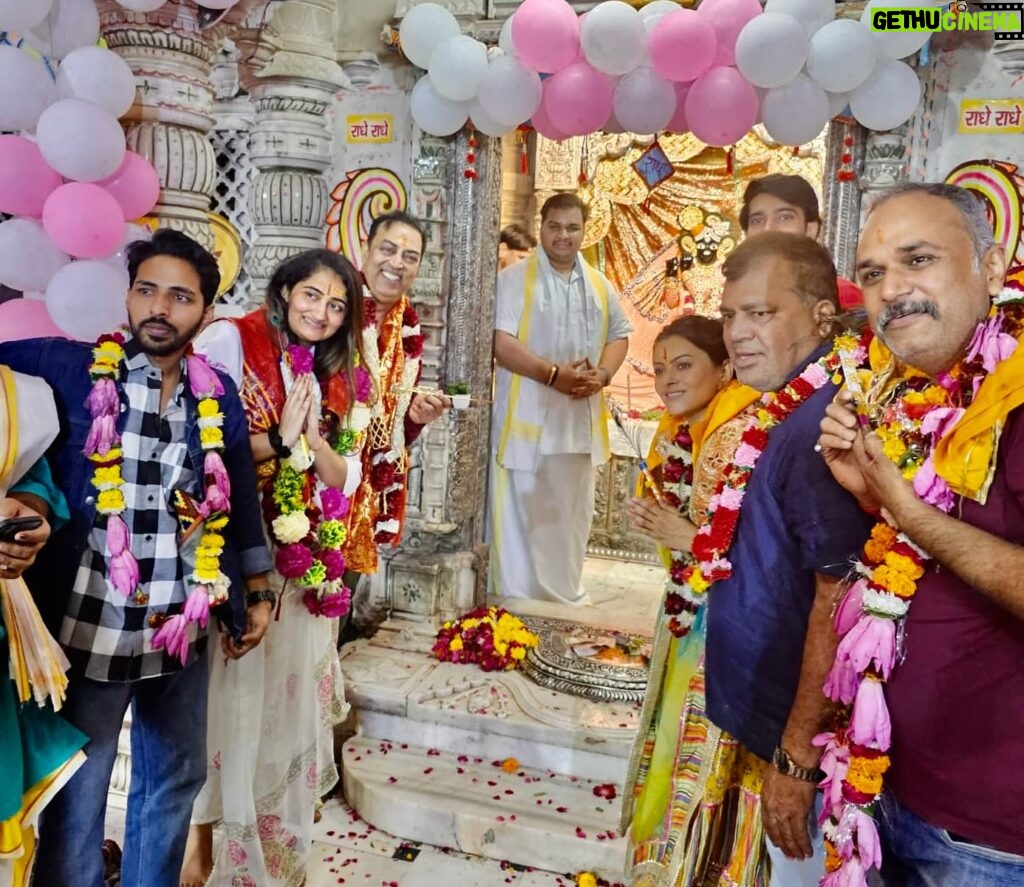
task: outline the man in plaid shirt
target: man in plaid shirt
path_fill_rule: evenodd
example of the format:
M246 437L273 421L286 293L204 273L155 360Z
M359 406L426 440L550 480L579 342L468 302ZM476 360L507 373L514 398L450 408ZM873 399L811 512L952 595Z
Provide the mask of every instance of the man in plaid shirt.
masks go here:
M185 661L151 645L161 619L182 612L188 592L185 579L192 569L189 552L180 550L180 532L172 497L176 489L202 501L205 487L197 401L187 383L184 357L192 339L210 317L220 278L215 259L197 243L179 232L163 230L129 248L128 328L119 380L124 518L141 575L135 592L127 599L111 586L107 570L106 531L98 524L91 464L83 452L92 421L87 405L93 345L50 339L0 345L0 360L18 371L43 377L53 389L62 421L61 433L49 454L55 476L71 507L72 522L53 536L30 575L48 625L62 643L73 666L64 715L89 736L88 760L44 812L35 887L103 887L102 839L106 797L125 711L132 706L132 768L122 874L123 887L177 887L192 804L206 777L207 633L191 624ZM274 601L265 577L272 564L263 533L247 427L236 390L227 376L219 374L226 393L217 399L223 414L223 460L231 485L231 509L220 566L232 583L228 602L220 615L225 625L223 652L236 658L259 644L269 622Z

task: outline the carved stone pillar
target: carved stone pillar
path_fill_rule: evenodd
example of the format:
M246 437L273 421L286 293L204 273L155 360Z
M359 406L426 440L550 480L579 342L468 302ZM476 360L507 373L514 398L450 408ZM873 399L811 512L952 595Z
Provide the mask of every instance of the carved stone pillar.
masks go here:
M849 279L853 279L859 228L861 191L857 176L863 165L867 130L851 119L837 118L831 122L827 138L825 170L822 184L823 210L823 242L830 251L839 274ZM855 177L847 179L841 175L841 170L849 170ZM851 156L849 163L843 163L843 156Z
M336 3L332 0L294 0L276 5L267 31L280 47L270 60L247 84L255 110L255 120L251 135L250 155L257 172L250 196L255 239L248 266L255 291L263 291L275 267L289 255L324 244L324 224L329 204L329 191L323 176L332 160L331 133L326 115L344 79L331 42L335 28Z
M493 326L498 234L501 200L501 141L476 134L476 179L465 178L468 133L464 131L452 142L423 136L413 168L413 212L426 223L428 234L424 265L416 286L416 302L426 339L424 385L466 381L475 400L469 411L456 411L426 429L415 451L410 479L410 509L404 541L395 553L385 552L384 565L375 580L377 595L386 600L392 617L380 642L394 644L394 631L412 648L428 647L438 622L463 612L484 601L488 552L483 540L489 446Z
M161 191L159 201L152 213L164 225L183 231L210 248L214 242L207 217L216 175L216 159L207 134L213 126L213 87L210 77L214 48L210 31L200 31L196 7L179 0L170 0L156 12L136 14L109 0L100 0L101 30L108 47L120 55L136 73L137 101L122 120L126 127L128 147L150 160L160 177Z

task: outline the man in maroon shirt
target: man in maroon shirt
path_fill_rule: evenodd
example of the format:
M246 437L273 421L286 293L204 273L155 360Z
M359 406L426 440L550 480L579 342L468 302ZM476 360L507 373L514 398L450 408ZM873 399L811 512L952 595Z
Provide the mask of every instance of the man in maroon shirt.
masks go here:
M783 231L805 235L817 241L820 231L820 211L817 197L812 186L800 176L774 173L751 181L746 188L739 217L740 224L745 236L750 237L766 231ZM860 288L853 282L837 275L840 308L844 313L862 308L863 300Z
M877 817L883 844L882 878L885 884L953 887L1024 886L1024 579L1024 413L1016 377L1022 356L1002 342L994 372L1010 376L1009 385L992 406L993 449L988 493L956 498L948 514L922 501L883 452L878 436L862 430L843 393L828 409L818 444L836 478L870 510L884 509L907 536L930 555L906 617L904 653L885 689L892 726L891 767ZM903 185L884 195L871 211L859 242L857 266L869 322L896 358L934 379L958 365L1004 285L1006 262L980 202L969 192L949 185Z

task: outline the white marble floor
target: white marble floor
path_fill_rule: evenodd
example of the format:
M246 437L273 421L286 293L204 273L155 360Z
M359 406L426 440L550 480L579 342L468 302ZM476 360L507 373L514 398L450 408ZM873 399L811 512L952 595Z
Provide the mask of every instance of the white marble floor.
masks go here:
M465 854L450 849L409 842L390 835L361 820L342 800L336 799L327 804L316 830L316 840L305 887L335 887L339 885L373 887L441 887L448 884L463 887L574 887L576 872L541 871ZM664 572L660 566L591 558L585 563L584 580L593 604L573 612L580 622L608 625L610 615L621 630L652 631L661 595ZM119 842L123 840L123 812L110 808L107 819L107 834ZM517 612L526 609L538 615L564 616L564 609L534 601L526 608L517 600Z
M306 887L335 887L339 885L365 885L369 887L440 887L445 884L463 887L500 887L505 884L520 887L573 887L576 873L557 873L533 870L507 863L471 856L451 850L401 840L376 829L362 820L340 800L328 803L318 827L313 859L308 870Z

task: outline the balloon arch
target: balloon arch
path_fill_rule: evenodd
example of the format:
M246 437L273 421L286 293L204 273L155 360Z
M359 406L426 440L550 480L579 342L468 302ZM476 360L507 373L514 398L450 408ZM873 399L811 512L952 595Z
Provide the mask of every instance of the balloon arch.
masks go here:
M606 0L579 17L565 0L525 0L503 27L498 47L490 49L460 32L458 21L442 6L430 3L413 6L400 25L400 42L407 59L428 72L415 86L411 99L412 116L419 127L434 136L452 135L469 121L483 133L499 137L527 123L543 135L556 140L601 130L642 133L691 132L709 146L730 146L760 121L774 141L797 146L811 141L832 117L845 111L871 130L890 130L909 120L922 97L918 75L903 59L922 49L929 33L870 30L870 11L887 0L870 0L859 21L835 18L834 0L768 0L763 9L759 0L702 0L697 10L685 9L672 0L656 0L638 10L621 0ZM931 0L911 0L910 5L927 5Z

